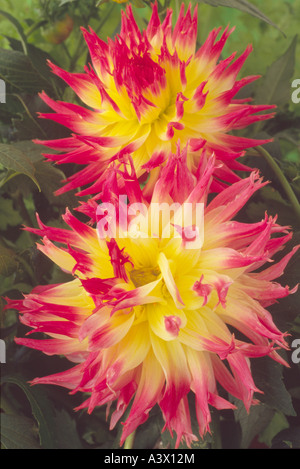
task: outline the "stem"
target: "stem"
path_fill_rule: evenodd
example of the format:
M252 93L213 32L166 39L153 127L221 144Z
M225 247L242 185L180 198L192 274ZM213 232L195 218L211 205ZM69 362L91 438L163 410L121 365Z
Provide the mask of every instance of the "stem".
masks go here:
M25 35L27 39L34 31L47 23L47 20L43 19L41 20L39 20L32 24L25 32Z
M115 5L114 3L106 14L102 19L99 24L95 32L98 34L99 34L103 26L107 20L111 15L115 7Z
M222 449L222 442L220 424L220 417L218 412L214 412L211 424L212 432L212 437L211 449Z
M0 406L3 411L8 414L15 415L16 415L16 411L9 401L4 395L3 390L2 391L0 395Z
M278 179L285 193L293 208L296 215L300 222L300 204L293 190L285 176L280 168L274 159L267 150L260 146L259 145L256 149L260 155L264 158L272 169L274 173Z
M24 259L20 256L16 256L17 261L21 264L24 269L29 276L34 286L38 284L37 280L32 268L31 267L26 261L25 259ZM16 284L14 287L16 288Z
M126 439L124 445L124 449L132 449L133 447L134 440L135 438L136 430L130 434Z
M21 173L16 171L16 172L9 173L8 171L8 173L0 182L0 188L1 188L10 180Z
M74 68L76 65L76 63L81 54L81 47L82 47L84 43L83 36L81 35L80 34L76 49L75 50L70 61L69 68L70 72L73 72Z
M15 191L17 192L12 193L12 198L16 203L20 214L27 226L31 227L33 224L29 213L25 205L21 192L18 190ZM29 234L32 235L32 233Z
M177 0L175 0L175 5L176 17L178 17L179 13L179 1Z
M61 44L62 47L68 59L71 60L71 56L69 51L64 41Z
M76 65L77 61L81 55L86 45L82 35L80 35L79 40L77 44L77 46L73 54L72 55L70 62L69 67L70 72L72 72ZM96 34L99 34L100 30L112 13L115 7L115 4L113 4L105 15L100 22L96 30L95 29ZM85 23L85 27L87 27L90 18L83 22Z
M11 95L16 97L21 103L22 104L27 115L34 124L42 133L46 138L47 136L47 134L46 133L36 120L34 118L30 112L22 97L18 94L16 93L12 93Z

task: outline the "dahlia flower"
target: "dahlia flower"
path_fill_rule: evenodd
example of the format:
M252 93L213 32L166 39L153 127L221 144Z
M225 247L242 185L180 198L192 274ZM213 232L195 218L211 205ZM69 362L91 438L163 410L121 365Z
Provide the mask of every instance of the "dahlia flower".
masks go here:
M150 238L146 230L143 236L137 236L119 215L117 236L113 239L101 232L101 209L98 213L98 229L80 221L67 210L63 217L68 229L48 227L39 220L39 229L28 229L44 238L37 248L63 270L73 274L74 279L68 283L35 287L23 300L10 300L8 306L19 310L21 322L33 329L29 332L44 332L48 337L43 339L17 338L16 342L51 355L63 355L76 364L65 371L32 380L34 384L54 384L68 388L72 393L83 392L90 395L78 408L87 408L90 413L96 406L107 405L111 429L120 420L130 402L130 411L123 424L121 443L141 424L146 421L151 409L158 403L165 422L165 429L176 433L176 448L183 439L189 445L198 437L193 434L187 397L190 391L195 395L195 409L201 437L208 431L211 419L210 406L221 410L235 407L218 392L221 386L230 394L243 401L248 410L255 401L254 392L260 393L252 378L250 362L254 357L268 356L281 363L285 363L276 350L288 347L285 336L275 325L266 307L295 291L273 281L281 275L297 247L276 263L268 265L275 253L282 249L291 236L288 227L279 226L274 218L268 216L253 225L232 220L254 192L264 185L256 172L230 186L208 203L207 198L215 163L210 159L196 181L192 179L186 163L187 151L170 156L155 187L152 200L147 206L149 217L153 204L166 202L165 208L175 201L196 207L203 203L204 213L199 226L181 224L176 211L170 217L162 210L160 229ZM130 202L146 204L134 173L122 173L116 168L111 170L102 199L120 208L118 187L125 188ZM189 247L186 242L191 226L197 234L203 232L201 246ZM88 213L94 200L82 208ZM142 221L139 225L140 235L144 228ZM168 227L171 235L164 236Z
M85 68L84 73L70 73L49 62L52 72L62 78L77 94L84 106L53 100L42 92L41 97L55 113L41 113L40 117L50 119L69 128L72 132L68 138L36 142L58 150L58 154L44 154L48 159L59 163L76 163L85 167L66 180L67 184L58 190L57 194L76 188L82 188L78 195L95 194L100 192L108 168L113 161L123 162L131 153L137 177L146 177L151 174L143 193L150 195L162 167L176 148L178 140L182 146L189 145L188 158L188 167L195 172L203 152L214 153L217 161L224 163L215 169L215 180L211 187L212 191L221 191L226 184L240 180L235 171L249 169L235 160L244 154L246 148L267 142L231 135L230 131L243 128L255 122L273 117L273 113L261 114L275 106L249 104L250 99L234 99L240 89L258 78L254 76L236 79L252 48L250 44L238 58L234 52L228 57L220 59L224 45L234 29L226 28L222 33L220 28L212 30L201 47L196 51L197 31L197 8L191 13L190 5L185 15L183 3L176 24L172 30L172 9L168 10L162 24L159 19L157 5L154 3L152 15L146 29L142 33L137 27L130 4L122 14L121 32L113 39L101 40L93 30L82 29L90 54L92 64Z

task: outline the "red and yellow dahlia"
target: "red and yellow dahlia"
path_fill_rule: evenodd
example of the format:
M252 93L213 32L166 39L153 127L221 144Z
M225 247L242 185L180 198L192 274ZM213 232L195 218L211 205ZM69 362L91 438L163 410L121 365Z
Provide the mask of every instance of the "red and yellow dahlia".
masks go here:
M232 220L254 192L264 185L256 173L230 186L208 203L207 198L215 164L210 158L196 183L191 178L186 163L186 151L170 157L155 187L151 203L147 207L150 214L153 203L178 201L193 205L204 204L204 214L198 232L204 231L200 247L188 248L186 242L189 226L179 223L175 211L170 219L162 209L160 230L152 237L138 236L118 222L118 236L114 238L101 236L97 229L81 222L67 210L63 218L69 229L47 227L39 219L39 228L29 230L44 237L39 249L63 270L73 274L74 280L67 283L37 287L22 300L10 301L9 306L19 310L21 321L35 332L48 334L46 339L16 338L17 343L42 351L47 355L62 354L76 364L64 372L35 379L33 383L55 384L68 388L73 393L80 391L91 395L80 407L92 412L96 406L107 404L111 415L110 426L114 427L131 402L130 413L123 423L121 442L147 419L149 412L156 404L160 406L167 430L177 433L177 447L183 438L189 446L197 437L192 433L187 395L191 390L194 395L200 436L208 431L211 418L209 405L219 409L230 409L234 406L218 393L217 386L221 386L230 394L243 401L247 409L255 402L254 393L259 392L253 380L250 363L253 357L268 356L284 364L276 349L288 347L284 335L275 325L266 307L295 291L274 281L281 276L296 247L278 262L268 265L274 254L280 250L291 237L288 227L279 226L274 218L267 216L259 223L247 224ZM119 174L112 169L102 198L117 206L120 177L132 203L144 202L137 180L132 174ZM170 237L163 235L170 228ZM91 204L84 209L90 210Z
M177 141L183 146L188 145L188 167L195 172L203 152L214 153L217 161L224 163L215 169L215 180L210 189L220 191L225 183L232 183L239 179L235 171L247 168L235 160L244 154L244 149L265 142L231 135L230 131L243 128L257 121L270 118L273 114L261 114L275 106L249 104L250 99L234 99L241 88L259 77L236 78L253 47L248 46L242 55L236 58L236 52L220 60L223 48L233 29L214 29L200 48L196 51L197 33L197 8L191 13L190 5L185 15L183 4L174 29L172 26L172 9L168 10L163 23L159 19L157 5L154 4L151 18L146 29L141 33L134 19L131 6L126 7L126 13L122 12L122 22L120 34L114 39L101 40L93 30L82 30L89 49L92 64L82 73L70 73L51 63L52 71L61 78L73 89L85 106L55 101L42 92L41 97L56 113L41 113L40 117L53 120L69 128L73 132L69 138L38 142L60 151L60 154L45 154L47 158L58 163L74 163L86 166L67 179L67 184L56 193L61 193L81 186L80 195L99 193L106 176L106 171L112 161L122 162L131 153L137 177L150 172L150 179L143 192L150 195L161 168L176 149Z

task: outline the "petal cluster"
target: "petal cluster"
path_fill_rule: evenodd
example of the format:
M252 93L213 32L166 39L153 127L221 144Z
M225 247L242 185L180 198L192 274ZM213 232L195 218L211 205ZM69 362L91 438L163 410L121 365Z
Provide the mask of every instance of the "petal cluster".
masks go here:
M191 390L195 397L195 408L201 436L210 430L210 408L232 409L234 405L218 393L220 386L230 394L243 401L247 409L255 402L254 393L259 392L252 378L250 362L253 357L268 356L284 364L276 349L288 347L284 335L276 326L266 307L295 291L274 281L282 274L296 247L276 263L271 263L273 257L291 237L288 227L277 225L276 219L267 216L258 223L248 224L232 220L254 192L264 185L256 172L226 188L209 203L207 201L215 167L213 159L206 161L196 179L187 169L187 150L170 156L154 188L151 202L145 200L132 164L130 172L121 172L117 166L111 168L101 198L122 211L119 195L126 193L131 203L146 203L150 215L154 203L188 203L193 209L203 203L204 216L195 222L203 233L200 246L192 249L186 242L188 226L180 223L176 210L169 218L162 208L161 225L155 236L149 236L148 226L140 222L139 229L145 236L138 236L125 226L119 215L115 237L102 236L97 229L80 221L67 210L63 218L67 229L46 227L38 217L39 229L29 229L43 238L39 249L63 270L75 277L69 283L37 287L22 300L11 300L8 305L19 310L21 321L35 332L44 332L46 339L18 338L17 343L40 350L49 355L64 355L76 365L63 372L36 379L32 383L56 384L70 389L72 393L83 392L90 396L80 407L92 412L96 406L107 404L112 429L121 418L131 402L130 412L123 424L121 442L146 420L152 408L159 404L165 423L164 428L177 435L176 447L184 439L189 446L197 438L191 427L188 394ZM81 209L86 213L93 213L95 201L91 201ZM183 188L177 181L185 181ZM164 236L168 227L170 235Z
M188 168L195 173L203 153L214 153L217 161L224 163L216 167L211 190L221 191L226 183L236 182L239 178L235 171L247 168L235 160L244 154L245 149L263 142L230 134L232 130L241 129L255 122L272 117L272 113L262 114L275 106L249 104L250 99L237 99L236 95L243 87L259 77L254 76L238 79L238 75L251 49L251 45L237 58L235 52L225 59L221 57L224 46L233 29L213 29L200 48L196 49L197 35L197 9L192 13L190 5L185 14L183 4L176 23L172 28L172 10L168 10L162 24L155 4L147 28L140 32L129 5L123 13L120 34L113 40L102 41L92 29L82 31L90 52L91 64L81 73L70 73L51 63L50 67L55 74L63 79L77 94L84 106L53 100L42 92L41 97L54 112L39 114L43 118L51 119L69 128L73 132L68 138L39 142L60 151L58 154L45 154L47 158L58 163L72 163L83 165L83 169L68 178L65 185L57 193L80 187L79 195L96 194L100 192L109 167L113 161L123 162L130 153L138 178L145 177L149 171L151 175L143 193L150 195L162 167L176 150L176 145L179 140L182 146L188 145Z

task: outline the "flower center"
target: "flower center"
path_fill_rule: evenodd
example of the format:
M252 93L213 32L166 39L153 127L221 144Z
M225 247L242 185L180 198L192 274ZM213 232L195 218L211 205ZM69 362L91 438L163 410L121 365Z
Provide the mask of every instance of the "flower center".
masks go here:
M147 268L135 269L131 270L129 275L131 280L135 286L135 287L139 287L155 281L160 274L160 270L158 266L156 267L151 267Z
M118 84L126 87L130 99L140 100L143 92L152 86L157 87L157 83L164 82L165 76L165 71L158 63L153 60L149 52L145 43L140 43L138 47L128 47L125 42L117 43L114 74Z

